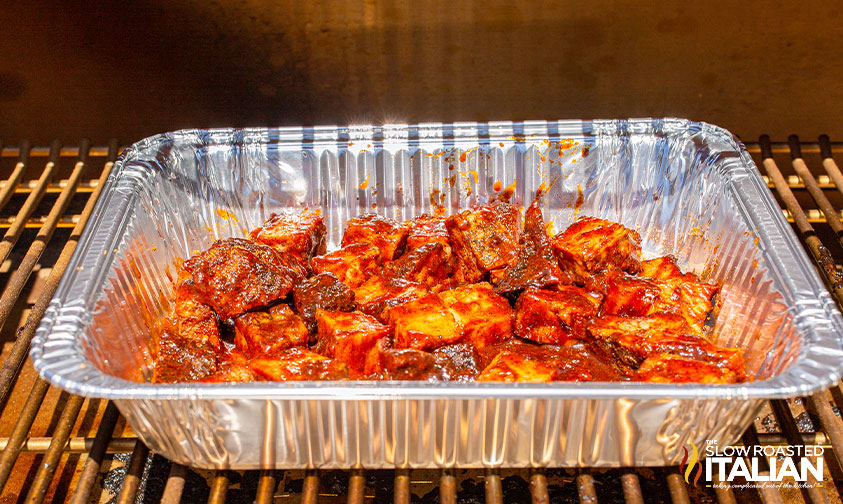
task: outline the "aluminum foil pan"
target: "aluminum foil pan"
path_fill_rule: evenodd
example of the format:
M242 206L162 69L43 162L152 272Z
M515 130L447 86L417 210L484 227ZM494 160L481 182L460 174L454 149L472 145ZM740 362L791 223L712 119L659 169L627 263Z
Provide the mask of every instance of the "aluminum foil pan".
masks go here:
M684 445L712 440L722 445L736 441L766 398L798 396L828 387L840 379L843 362L841 315L742 145L728 132L712 125L678 119L622 121L512 122L228 130L187 130L155 136L134 144L119 158L33 343L32 358L42 377L75 394L112 399L149 448L179 463L210 468L570 466L664 465L679 462ZM723 304L712 336L718 344L744 348L753 382L733 385L610 383L500 384L488 383L334 382L154 385L147 382L151 368L150 326L170 309L175 264L222 237L241 236L274 212L319 208L326 217L331 247L337 247L346 219L369 211L406 220L442 205L449 214L486 199L500 189L515 184L514 204L526 206L540 184L554 182L543 213L559 232L580 215L602 216L639 230L646 255L675 254L683 268L723 283Z

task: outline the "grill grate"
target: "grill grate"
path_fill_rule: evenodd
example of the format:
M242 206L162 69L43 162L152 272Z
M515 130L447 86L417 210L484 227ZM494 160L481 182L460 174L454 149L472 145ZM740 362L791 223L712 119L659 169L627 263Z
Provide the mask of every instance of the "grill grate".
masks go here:
M69 500L75 503L100 502L226 502L393 502L397 503L518 502L623 502L638 504L648 501L680 503L701 502L840 502L837 485L843 485L843 424L834 406L843 408L843 393L838 386L799 401L772 400L760 419L743 434L742 444L772 446L810 444L823 445L829 481L808 490L688 487L677 467L600 470L533 469L446 470L439 473L428 470L363 471L194 471L154 455L138 440L112 403L72 396L55 389L36 376L26 358L32 336L58 284L119 150L115 139L105 146L93 146L85 139L76 147L63 146L57 141L48 146L0 145L0 174L7 177L0 185L0 281L6 281L0 297L0 340L3 344L0 392L0 503ZM832 156L843 152L843 143L832 143L823 134L816 143L803 143L795 136L776 144L766 136L747 146L814 261L839 305L843 307L843 281L840 271L843 260L843 176Z

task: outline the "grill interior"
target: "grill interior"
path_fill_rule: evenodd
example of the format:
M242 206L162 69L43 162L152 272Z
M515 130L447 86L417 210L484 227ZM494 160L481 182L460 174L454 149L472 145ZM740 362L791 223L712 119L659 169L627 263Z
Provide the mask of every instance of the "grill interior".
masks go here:
M96 147L85 140L68 147L55 140L50 146L0 145L0 234L0 340L2 345L0 379L0 502L183 502L336 503L393 502L397 503L624 502L630 503L751 502L839 502L843 487L843 426L838 409L843 407L843 391L837 386L809 397L770 401L742 437L742 444L771 446L815 444L825 447L824 480L812 488L746 489L737 484L724 489L687 485L677 467L611 469L506 469L437 471L400 469L393 471L201 471L180 466L148 451L110 402L65 394L39 378L28 361L29 343L62 275L118 152L117 140ZM839 305L843 308L843 221L843 175L833 159L843 154L843 143L831 143L826 135L808 144L791 135L787 142L772 142L764 135L757 142L746 145Z

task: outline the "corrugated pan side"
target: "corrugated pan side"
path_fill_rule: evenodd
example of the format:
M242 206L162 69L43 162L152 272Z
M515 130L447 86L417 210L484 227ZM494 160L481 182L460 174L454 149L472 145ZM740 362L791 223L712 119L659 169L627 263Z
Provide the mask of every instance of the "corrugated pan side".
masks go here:
M578 465L661 464L675 460L685 441L734 441L750 421L762 398L792 396L823 388L839 379L841 364L841 316L740 143L719 127L677 119L622 121L506 123L295 129L184 131L157 136L137 143L121 157L35 340L32 354L41 375L74 393L113 398L150 447L180 462L218 467L354 466ZM150 326L169 309L176 263L223 237L243 235L274 212L321 208L328 227L331 247L338 244L346 219L369 211L405 220L442 206L448 214L485 200L502 188L515 185L513 203L526 206L541 184L551 185L543 214L560 231L579 215L595 215L623 223L642 233L645 255L674 254L685 269L724 283L723 304L712 336L719 344L744 348L754 382L735 386L659 385L633 383L539 384L276 383L154 386L144 382L151 372Z

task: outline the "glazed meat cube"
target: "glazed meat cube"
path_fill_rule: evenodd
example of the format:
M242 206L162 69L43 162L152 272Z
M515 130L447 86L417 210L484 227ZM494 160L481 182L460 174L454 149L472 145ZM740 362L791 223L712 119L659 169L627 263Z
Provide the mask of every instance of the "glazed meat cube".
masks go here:
M318 212L306 211L298 214L274 214L260 227L252 231L248 236L252 240L270 246L280 252L289 252L309 260L313 255L324 254L326 247L326 228L324 224L324 218Z
M398 258L402 253L406 243L409 227L409 223L400 223L392 219L383 217L373 214L365 214L349 220L341 243L342 247L356 243L362 243L374 245L380 249L382 262L386 262Z
M607 361L590 350L587 345L581 342L576 342L557 347L552 347L548 345L541 346L549 350L555 349L555 355L552 359L548 357L548 362L552 362L556 370L556 381L619 381L628 378L630 371L626 368Z
M494 358L501 353L508 353L521 356L529 363L539 363L552 371L552 381L619 381L628 377L632 372L626 368L619 367L608 361L600 354L593 353L585 344L580 342L567 344L562 346L550 345L539 345L526 341L514 339L501 344L488 347L480 352L481 357L480 362L488 367Z
M571 339L582 338L587 322L598 314L600 303L600 298L595 297L583 289L573 286L560 286L558 291L545 290L530 288L524 291L518 299L515 309L515 335L540 343L560 345Z
M248 355L258 355L275 353L293 346L304 345L308 343L308 332L302 320L288 305L282 303L273 306L264 311L251 311L235 317L235 343L239 349Z
M641 270L639 273L640 276L653 278L663 280L677 279L686 281L699 282L697 276L693 274L683 274L677 265L673 256L669 255L645 261L641 261Z
M310 332L315 332L317 328L315 312L319 309L334 311L353 311L356 307L354 300L354 292L331 273L318 274L301 282L294 290L293 299L296 311L301 316Z
M323 273L328 272L333 274L341 281L354 290L367 280L381 272L381 256L380 249L374 245L362 243L349 245L330 253L312 258L311 267L315 273Z
M552 249L540 207L540 194L538 194L525 213L524 227L516 260L513 265L502 270L494 270L490 273L492 282L497 293L507 293L519 291L529 287L543 287L548 285L569 284L571 279L560 268Z
M239 351L235 349L220 356L216 372L200 381L204 383L216 383L237 382L242 383L255 381L256 377L249 366L248 359Z
M428 294L417 299L405 303L390 309L388 317L390 324L394 329L395 347L399 349L408 348L419 350L432 350L444 345L456 342L461 338L461 333L458 327L453 314L436 294Z
M463 234L462 233L451 236L452 246L453 272L452 279L457 284L475 283L483 279L486 274L481 269Z
M169 383L198 381L214 374L217 370L217 352L210 344L166 332L160 335L157 343L156 360L151 383Z
M450 257L451 253L451 247L449 239L449 235L445 223L445 217L436 216L432 216L428 214L423 214L411 222L407 238L406 246L408 251L414 250L424 245L432 243L440 243L443 247L446 257Z
M617 274L607 280L605 301L601 312L605 315L621 315L633 317L647 316L659 312L680 314L684 318L695 334L702 335L705 321L712 308L713 299L720 286L683 280L682 277L666 280Z
M555 380L556 376L555 370L539 361L529 359L520 354L508 351L503 351L496 356L477 378L477 381L496 382L550 382Z
M517 258L517 248L519 237L520 213L517 208L507 203L498 201L453 215L446 219L446 225L452 246L460 258L467 260L469 251L473 256L479 269L486 272L514 264Z
M207 344L216 349L220 349L220 331L217 317L212 308L196 300L200 294L194 289L192 278L182 271L180 275L181 280L176 288L175 309L177 332L182 338L192 340L201 345Z
M572 280L580 284L585 284L591 276L604 270L624 270L635 274L640 268L639 258L640 250L640 237L638 233L619 224L592 217L584 217L579 219L563 232L552 239L552 246L558 258L560 267L569 274Z
M324 380L340 380L348 378L349 370L342 362L326 357L303 347L293 347L281 354L270 357L250 361L250 369L258 376L271 381L301 381Z
M513 328L513 312L507 300L494 292L491 285L487 283L480 283L460 287L439 293L439 297L450 310L454 317L461 334L460 341L470 343L479 349L489 345L503 341L511 337Z
M387 312L391 308L428 294L429 290L424 284L403 279L378 276L370 279L354 290L355 300L360 311L367 314L374 316L383 321L387 320Z
M269 246L238 238L231 238L215 242L209 249L190 259L184 263L184 270L192 276L193 284L199 295L199 301L211 306L222 319L231 318L255 307L266 305L287 295L306 275L306 269L296 256L280 253Z
M449 264L443 245L439 243L428 243L406 253L400 258L384 266L383 276L409 280L422 283L432 288L441 287L443 283L447 281L449 273Z
M660 383L684 383L693 382L705 384L722 384L739 383L747 380L743 369L738 370L710 362L702 362L695 359L667 353L657 353L645 359L634 375L633 380Z
M440 347L433 351L435 359L439 366L447 370L448 380L459 381L474 381L482 369L480 362L480 357L477 350L473 345L465 343L458 343Z
M658 313L645 317L630 317L604 316L594 320L587 330L588 341L598 352L602 352L621 365L637 369L646 358L659 353L668 353L703 362L713 363L739 373L744 369L744 361L741 349L719 347L700 337L695 335L683 317L671 314Z
M381 363L386 380L416 380L439 381L449 379L445 369L437 364L437 360L434 354L414 349L397 349L393 348L385 350L381 353Z
M390 328L369 315L359 312L345 312L318 310L316 314L318 329L318 339L317 348L320 353L344 363L354 372L369 375L380 371L379 341L389 335Z

